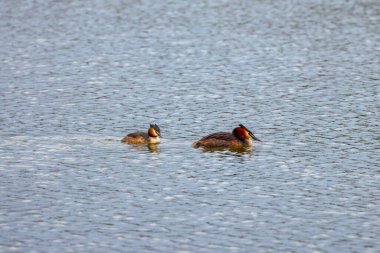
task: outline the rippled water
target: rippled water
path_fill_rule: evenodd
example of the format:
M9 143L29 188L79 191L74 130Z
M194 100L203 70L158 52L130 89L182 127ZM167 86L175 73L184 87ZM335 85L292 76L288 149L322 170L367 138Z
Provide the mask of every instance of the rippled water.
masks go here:
M102 1L0 1L0 8L0 196L0 252L7 252L345 252L379 252L380 222L379 156L380 24L380 4L377 0L349 1L338 0L328 1ZM246 124L262 141L249 152L218 151L208 152L192 148L191 143L209 132L230 131L239 123ZM149 123L158 123L165 139L158 147L132 146L118 142L126 133L146 129Z

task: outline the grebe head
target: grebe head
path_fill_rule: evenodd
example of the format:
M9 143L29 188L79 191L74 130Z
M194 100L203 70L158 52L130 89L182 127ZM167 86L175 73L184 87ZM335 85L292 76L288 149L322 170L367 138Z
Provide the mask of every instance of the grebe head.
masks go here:
M239 139L243 141L248 139L251 138L257 141L261 141L249 130L242 124L239 124L239 127L235 128L233 131L233 135Z
M148 135L151 137L161 137L160 128L159 129L158 125L154 124L150 124L150 127L148 131Z

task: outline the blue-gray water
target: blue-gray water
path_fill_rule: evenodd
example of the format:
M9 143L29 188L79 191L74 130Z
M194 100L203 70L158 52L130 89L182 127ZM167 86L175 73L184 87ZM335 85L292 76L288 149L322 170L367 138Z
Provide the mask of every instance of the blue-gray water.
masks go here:
M380 220L379 102L380 80L380 4L378 0L286 1L265 0L261 1L144 1L5 1L0 4L0 252L380 252ZM192 142L211 132L230 131L239 123L246 125L263 141L246 153L227 151L204 152L191 147ZM125 134L138 130L146 131L149 123L158 123L165 139L157 148L131 146L118 142Z

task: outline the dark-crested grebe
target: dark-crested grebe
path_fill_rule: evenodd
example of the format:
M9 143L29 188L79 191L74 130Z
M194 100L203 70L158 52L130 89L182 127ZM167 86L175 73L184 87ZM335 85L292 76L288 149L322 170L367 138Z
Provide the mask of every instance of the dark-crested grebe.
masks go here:
M213 148L223 147L228 148L235 148L248 147L252 146L252 139L257 140L255 141L260 141L254 134L243 125L239 123L239 127L233 129L232 133L224 132L219 132L208 135L197 141L193 143L193 147L198 148L198 147Z
M150 126L147 133L145 132L137 132L129 134L122 139L121 142L123 142L135 144L150 144L159 143L160 141L161 134L160 132L160 128L155 124L150 124Z

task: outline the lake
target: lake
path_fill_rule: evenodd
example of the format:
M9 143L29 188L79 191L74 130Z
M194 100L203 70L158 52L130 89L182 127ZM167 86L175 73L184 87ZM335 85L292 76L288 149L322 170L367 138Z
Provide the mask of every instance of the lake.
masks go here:
M0 252L380 252L380 246L380 113L380 4L377 0L345 1L260 0L256 1L158 1L148 0L38 1L1 1L0 6L0 215ZM191 144L206 134L221 131L229 132L241 122L263 140L247 151L193 149ZM159 124L163 138L157 146L129 145L119 141L128 133L147 130L150 123Z

